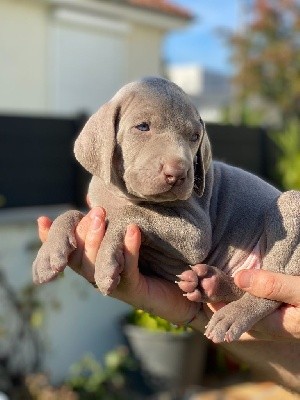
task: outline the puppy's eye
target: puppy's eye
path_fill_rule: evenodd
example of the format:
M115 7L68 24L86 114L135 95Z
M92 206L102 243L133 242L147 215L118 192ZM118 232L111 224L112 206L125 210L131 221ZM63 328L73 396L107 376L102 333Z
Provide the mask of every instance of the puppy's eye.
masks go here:
M135 128L136 128L141 131L149 131L150 129L150 127L148 123L144 122L143 122L140 124L135 126Z
M193 133L195 134L192 134L190 140L193 142L197 142L199 140L200 136L201 135L197 133Z

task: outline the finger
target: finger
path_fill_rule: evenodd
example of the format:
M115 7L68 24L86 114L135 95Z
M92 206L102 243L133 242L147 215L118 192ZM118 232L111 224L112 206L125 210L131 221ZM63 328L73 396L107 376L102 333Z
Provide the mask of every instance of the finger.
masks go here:
M242 270L234 278L235 284L244 290L258 297L260 297L283 302L294 305L300 305L300 277L298 276L287 275L263 270Z
M72 268L77 270L79 267L81 268L83 260L83 257L85 253L85 244L88 232L91 228L94 219L98 217L101 219L105 213L104 209L100 207L96 207L90 210L88 214L83 217L77 226L75 231L75 235L77 246L77 248L70 258L69 263ZM90 251L91 244L88 245L89 248L88 253L92 252ZM92 255L89 256L92 257Z
M127 228L124 240L124 252L125 264L123 274L123 279L127 279L133 275L131 274L139 274L138 267L139 251L141 243L141 233L137 225L131 223Z
M280 340L284 341L294 339L300 339L300 329L299 324L300 312L299 308L284 304L277 310L256 323L250 331L241 336L240 340L258 339L263 340ZM209 318L218 310L226 305L226 303L219 302L219 303L206 303L203 308L206 314Z
M141 233L137 225L131 224L127 228L124 240L123 255L124 253L124 268L121 275L121 280L117 288L113 291L112 296L133 305L138 308L146 308L140 304L144 303L144 298L147 297L147 291L145 291L145 279L141 278L141 276L138 267L139 251L141 243ZM140 292L142 295L142 301L140 298Z
M98 208L93 210L94 211L91 216L91 220L86 236L84 245L84 249L82 257L81 269L81 273L88 281L93 282L94 280L95 264L97 255L102 241L105 234L105 214L104 209Z
M38 227L38 231L39 237L42 242L45 242L47 238L49 230L52 224L52 222L49 218L45 216L40 216L37 221Z

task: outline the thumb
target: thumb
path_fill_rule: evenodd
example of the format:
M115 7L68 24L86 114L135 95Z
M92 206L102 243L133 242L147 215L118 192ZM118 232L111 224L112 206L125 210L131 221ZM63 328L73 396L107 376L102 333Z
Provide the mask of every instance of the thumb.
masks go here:
M264 270L243 270L235 275L234 280L235 284L242 289L258 297L260 297L278 301L293 305L300 305L300 277L298 276L287 275L279 273L276 273Z

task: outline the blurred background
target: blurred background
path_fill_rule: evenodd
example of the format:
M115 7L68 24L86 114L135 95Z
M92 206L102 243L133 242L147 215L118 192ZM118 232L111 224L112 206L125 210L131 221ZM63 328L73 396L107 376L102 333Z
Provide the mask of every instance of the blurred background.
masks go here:
M101 296L73 273L66 271L63 278L43 287L34 287L31 283L31 264L40 245L36 231L36 218L41 215L56 216L74 206L85 210L85 196L89 175L75 162L72 151L73 142L86 119L114 94L123 84L147 75L163 76L175 82L189 94L207 125L215 157L253 172L282 189L300 189L300 2L296 0L227 0L227 3L214 0L0 0L0 305L0 389L11 399L94 399L159 398L160 392L173 398L169 387L155 385L149 389L143 383L128 396L124 371L131 370L126 338L119 322L131 309L127 305ZM211 386L216 387L236 379L249 381L247 366L238 364L199 337L201 364L193 382L183 382L182 398L205 399L187 390L192 384L201 392ZM153 330L171 330L145 318L142 323ZM143 373L136 368L133 381L145 379ZM70 383L70 368L74 363L72 383ZM271 390L267 384L262 390Z

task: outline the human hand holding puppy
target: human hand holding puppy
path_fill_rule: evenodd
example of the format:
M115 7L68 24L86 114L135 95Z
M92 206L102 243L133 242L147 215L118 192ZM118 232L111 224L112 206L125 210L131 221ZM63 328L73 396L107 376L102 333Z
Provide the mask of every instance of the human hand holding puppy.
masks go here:
M141 237L139 228L135 225L130 225L127 229L124 244L124 257L125 263L121 281L111 296L127 303L137 308L143 309L158 315L175 323L182 324L194 317L200 306L193 302L188 301L183 295L177 285L162 279L151 277L146 277L139 272L138 266L139 250ZM93 209L81 220L77 226L75 234L78 245L76 249L71 255L69 259L69 265L75 272L83 277L90 283L94 282L95 264L97 255L103 238L105 233L105 214L102 208L97 207ZM46 241L52 221L46 217L42 217L38 219L39 236L42 242Z
M163 279L145 276L138 271L138 262L140 242L140 231L136 225L130 225L125 236L124 249L125 266L120 283L111 296L132 305L137 308L145 309L175 323L182 324L190 320L197 314L197 318L191 323L192 328L203 331L206 324L212 313L222 307L223 303L211 304L204 307L204 313L198 313L198 304L187 300L177 286ZM241 339L245 340L253 338L269 340L291 340L300 339L300 277L260 270L245 270L238 273L234 279L237 286L253 295L283 302L281 307L257 323L250 332L242 335ZM105 211L101 208L94 208L81 220L76 229L77 249L72 254L69 261L69 266L77 273L90 282L94 281L95 260L105 233ZM38 219L39 235L41 240L45 242L52 221L45 217Z
M241 287L245 287L245 283L250 282L245 289L258 296L264 296L291 304L285 304L268 316L257 323L250 332L243 334L239 341L224 345L227 350L240 360L247 363L260 378L273 381L300 394L300 375L299 370L300 350L299 333L300 319L300 302L299 283L300 277L273 273L265 271L241 271L235 278L235 283ZM189 301L183 296L178 286L163 279L143 276L139 271L138 264L140 241L140 231L136 225L130 225L125 236L124 245L124 257L125 263L120 283L113 292L111 296L138 308L144 309L173 322L182 323L198 315L190 325L196 330L203 332L207 323L213 312L222 306L222 304L212 304L204 305L204 312L198 312L197 303ZM105 233L105 224L104 213L101 208L94 208L81 220L76 229L77 248L72 254L69 260L69 266L77 273L90 282L94 281L95 260ZM38 219L39 234L42 241L46 240L52 221L45 217ZM262 337L266 340L256 340Z
M300 339L300 277L277 273L273 273L263 270L244 270L237 274L234 280L236 285L242 289L258 297L262 297L278 301L283 302L282 306L270 315L258 322L254 328L254 331L257 337L277 340L281 339L285 340L296 339Z

